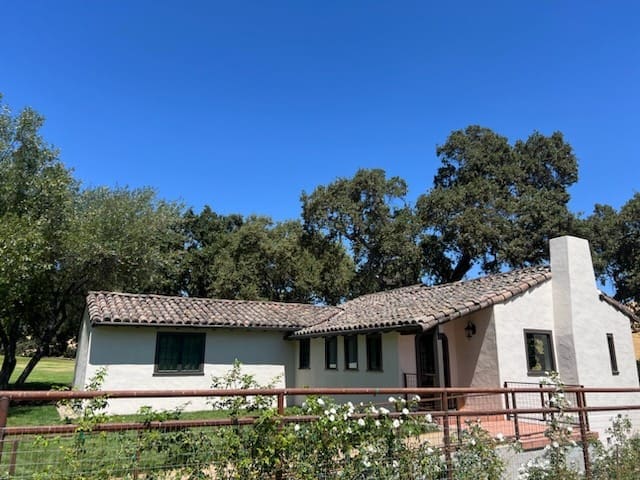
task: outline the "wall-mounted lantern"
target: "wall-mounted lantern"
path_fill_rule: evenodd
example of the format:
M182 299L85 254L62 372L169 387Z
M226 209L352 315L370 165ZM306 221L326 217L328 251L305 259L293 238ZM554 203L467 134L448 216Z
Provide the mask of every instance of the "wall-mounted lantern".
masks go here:
M471 321L468 321L468 323L464 330L465 330L466 336L467 338L471 338L472 336L476 334L476 328L475 324Z

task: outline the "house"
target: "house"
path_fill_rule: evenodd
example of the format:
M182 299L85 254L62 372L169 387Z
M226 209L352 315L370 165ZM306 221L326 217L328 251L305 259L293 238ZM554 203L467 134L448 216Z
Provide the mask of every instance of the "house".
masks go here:
M261 384L278 378L276 386L355 387L449 386L472 387L500 387L506 382L537 383L545 371L558 370L566 384L605 387L639 387L630 323L639 321L629 309L597 290L588 242L574 237L561 237L550 240L550 266L531 267L460 282L430 287L421 284L359 297L336 307L253 301L239 301L101 292L89 292L80 336L74 383L76 388L82 388L101 366L109 370L103 389L181 389L210 388L212 375L219 376L228 371L237 357ZM133 412L147 400L112 402L112 411ZM591 406L600 401L640 404L640 398L622 396L589 399ZM608 423L610 412L592 420L592 429ZM175 405L170 399L153 401L158 409ZM189 409L208 408L202 399L194 399Z

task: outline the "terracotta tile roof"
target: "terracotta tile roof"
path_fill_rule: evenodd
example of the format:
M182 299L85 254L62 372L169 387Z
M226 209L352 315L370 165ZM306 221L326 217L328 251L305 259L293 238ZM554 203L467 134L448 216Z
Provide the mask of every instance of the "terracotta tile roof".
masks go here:
M326 334L368 330L428 329L436 325L505 301L551 278L549 267L532 267L470 280L430 287L421 284L362 296L336 307L261 301L226 300L107 292L90 292L87 297L87 307L92 325L129 325L252 328L265 328L292 331L294 336L314 336Z
M341 312L322 322L295 332L294 336L307 336L363 330L426 329L504 301L550 279L552 275L548 266L521 269L509 272L491 275L476 279L429 287L421 284L363 296L350 301L340 306Z
M264 328L291 331L324 321L339 311L334 307L324 307L302 304L259 301L228 300L166 296L143 294L132 294L108 292L89 292L87 299L87 308L92 325L128 325L221 327L244 328Z

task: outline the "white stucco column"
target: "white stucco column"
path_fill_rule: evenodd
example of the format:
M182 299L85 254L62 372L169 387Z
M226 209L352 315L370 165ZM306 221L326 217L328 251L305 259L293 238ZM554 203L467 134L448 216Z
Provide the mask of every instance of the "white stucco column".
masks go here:
M564 236L550 240L550 249L554 319L554 329L557 363L557 367L565 383L572 384L584 383L581 377L589 363L590 350L599 343L592 341L591 336L600 330L591 328L598 319L594 318L593 305L599 295L596 284L588 241L577 237Z

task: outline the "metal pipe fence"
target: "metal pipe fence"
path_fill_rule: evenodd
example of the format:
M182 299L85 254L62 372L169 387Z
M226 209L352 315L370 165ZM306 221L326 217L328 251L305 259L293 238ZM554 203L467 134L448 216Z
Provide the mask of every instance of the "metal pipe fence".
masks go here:
M31 479L76 478L191 478L180 473L187 466L199 471L200 478L271 478L275 479L340 478L386 478L373 468L403 469L432 468L433 476L421 475L425 478L452 478L460 467L465 438L478 421L489 438L517 442L525 456L538 452L551 442L545 434L550 421L560 415L577 446L574 453L586 479L591 479L592 442L603 435L604 429L593 429L589 417L624 412L637 418L640 411L640 388L589 388L567 385L562 391L571 401L561 411L550 402L557 389L519 384L496 388L311 388L228 390L170 390L86 391L0 391L0 478ZM25 402L45 402L164 398L183 399L191 397L221 398L230 397L269 397L273 399L271 424L261 417L218 412L215 419L203 413L202 418L184 419L126 417L117 422L107 418L95 423L82 418L68 424L25 426L9 426L12 408ZM337 409L335 415L344 415L346 430L356 444L347 454L346 438L339 437L343 445L324 459L321 447L307 452L303 443L291 456L280 455L285 444L263 444L275 431L290 434L300 431L301 425L319 425L334 414L327 410L314 414L300 408L286 407L287 399L336 398L338 406L358 397L374 400L347 410ZM375 425L384 417L390 428L429 418L429 428L409 433L395 446L390 443L391 434L382 433L366 443L354 433L358 425ZM519 455L495 444L509 465L505 478L515 478ZM240 476L243 467L255 470L257 477ZM338 441L329 435L316 446ZM272 463L264 452L265 448L272 449ZM289 441L291 437L273 435L281 442ZM366 458L376 458L376 464L367 466ZM377 450L366 457L369 447ZM317 469L320 465L326 470L321 475ZM239 439L250 439L243 443L233 444ZM228 452L229 458L221 456L219 452ZM259 460L265 465L252 465Z

